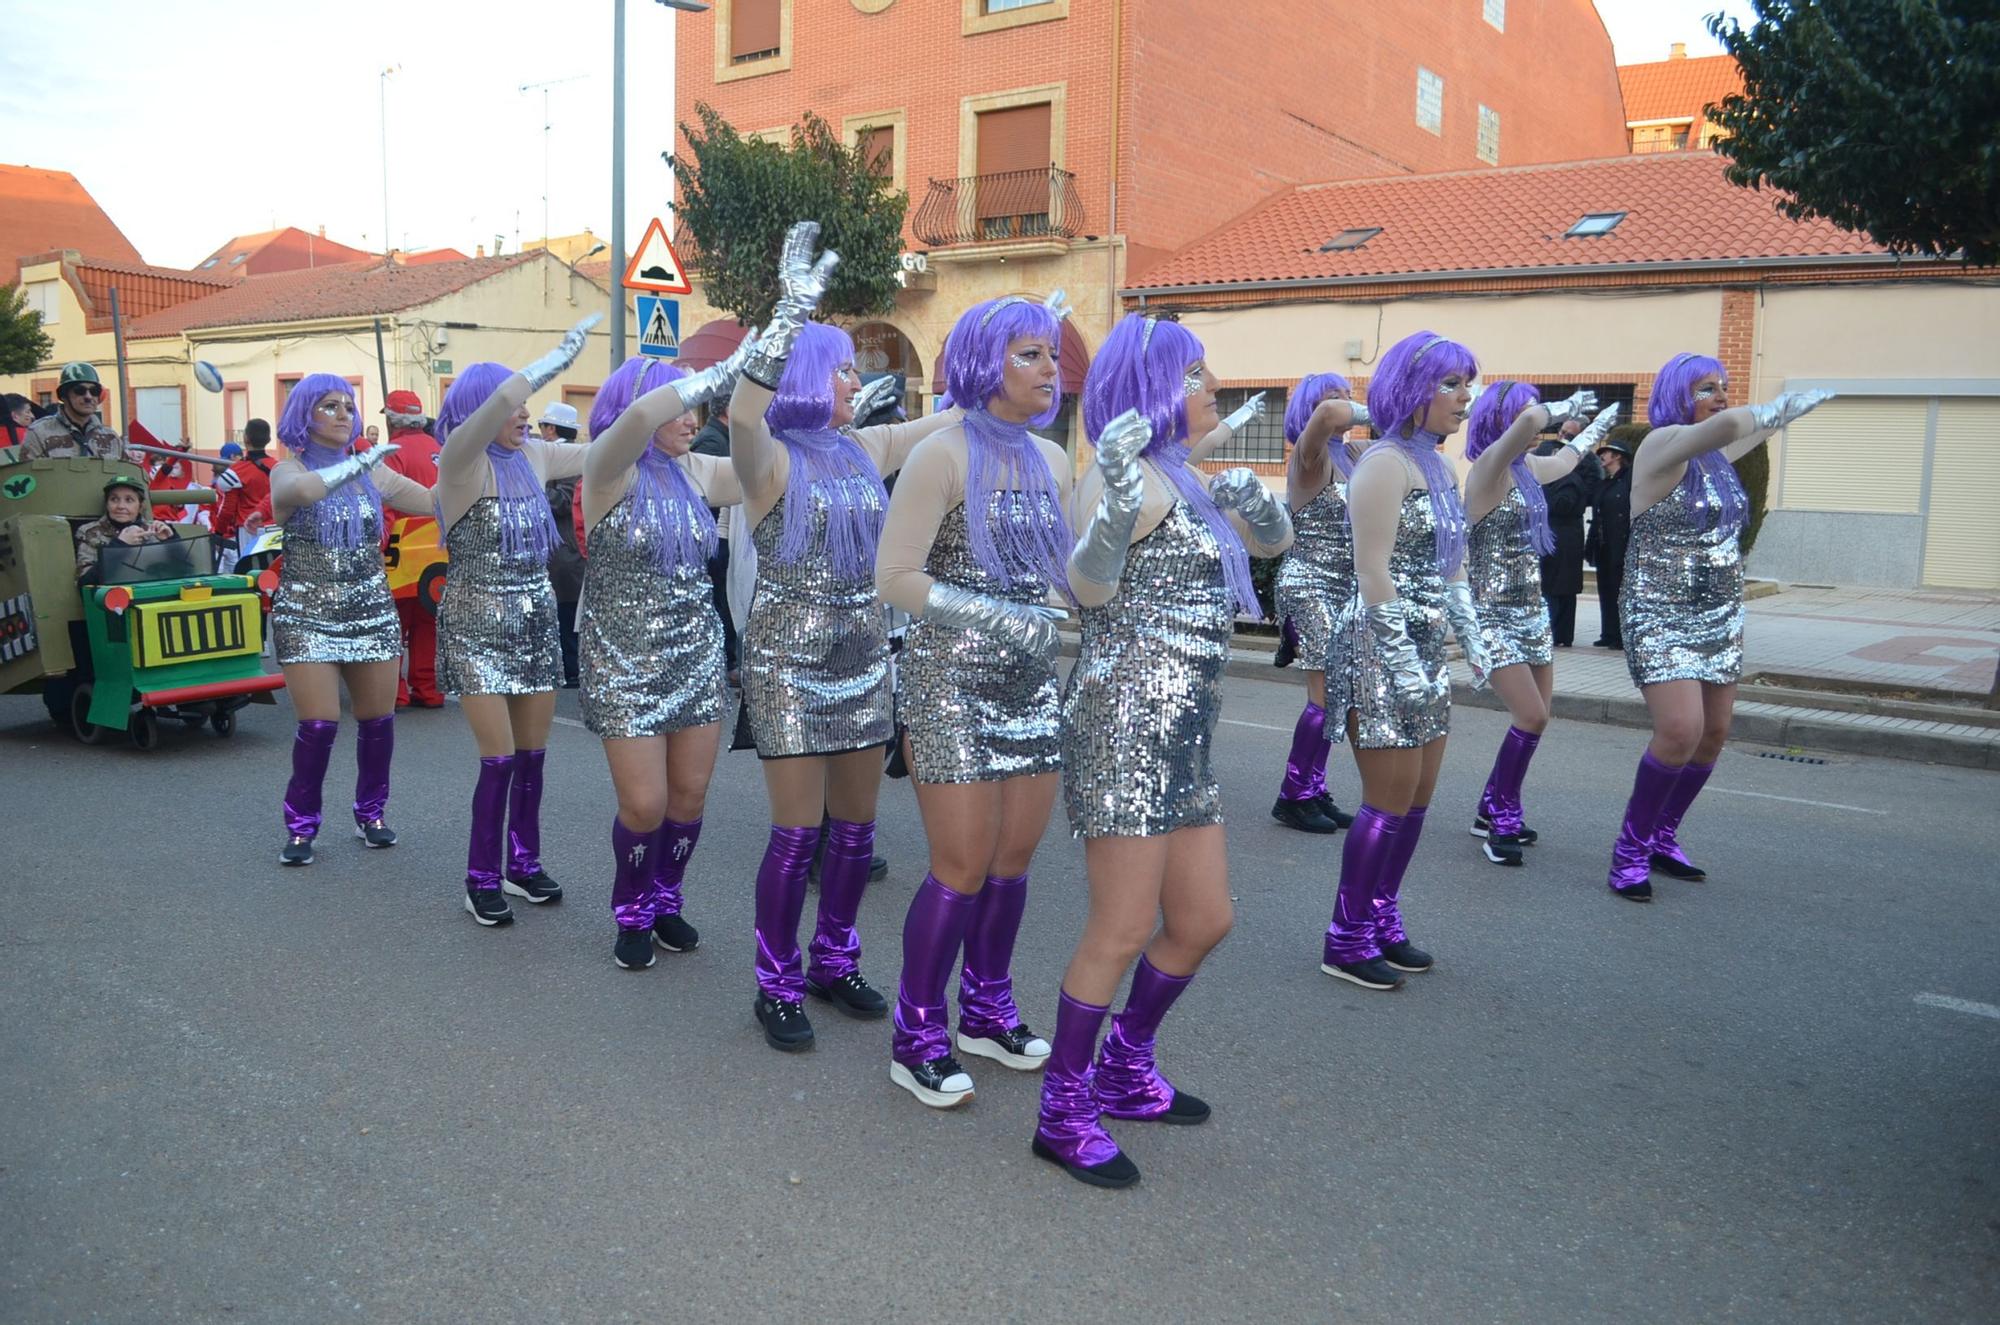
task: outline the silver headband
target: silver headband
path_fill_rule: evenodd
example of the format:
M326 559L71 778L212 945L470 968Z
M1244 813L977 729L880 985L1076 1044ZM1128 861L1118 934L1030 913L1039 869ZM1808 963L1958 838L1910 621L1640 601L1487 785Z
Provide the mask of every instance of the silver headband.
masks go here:
M1073 311L1067 301L1065 291L1059 288L1054 290L1041 302L1041 306L1052 314L1059 323L1067 319ZM1001 310L1009 306L1027 304L1031 302L1026 296L1014 295L996 300L982 316L979 325L982 331Z
M1447 341L1446 337L1439 335L1435 335L1417 351L1412 360L1413 365L1421 360L1429 350Z

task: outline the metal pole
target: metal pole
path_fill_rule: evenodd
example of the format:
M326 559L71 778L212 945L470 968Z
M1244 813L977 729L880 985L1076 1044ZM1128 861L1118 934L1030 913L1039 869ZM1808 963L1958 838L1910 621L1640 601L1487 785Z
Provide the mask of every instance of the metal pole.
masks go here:
M382 238L385 260L389 262L393 249L390 227L389 192L389 178L387 154L386 115L386 80L389 71L385 70L378 75L378 104L381 142L382 199L384 216L384 226Z
M612 165L611 270L611 302L609 326L610 370L615 371L625 358L625 298L622 282L627 258L625 244L625 0L614 0L614 17Z
M118 288L113 284L109 290L113 324L117 374L120 391L119 406L120 432L126 439L130 437L130 415L131 397L128 382L125 338L123 334Z

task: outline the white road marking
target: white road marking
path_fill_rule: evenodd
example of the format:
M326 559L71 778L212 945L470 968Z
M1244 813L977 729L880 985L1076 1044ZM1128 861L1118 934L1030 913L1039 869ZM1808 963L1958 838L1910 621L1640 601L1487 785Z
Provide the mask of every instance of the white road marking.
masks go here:
M2000 1020L2000 1006L1942 995L1923 993L1914 996L1913 1001L1920 1005Z
M587 730L586 724L579 720L559 715L552 717L555 723L582 730Z
M1291 733L1294 728L1229 719L1219 720L1225 725L1231 725L1281 733Z
M1715 787L1710 787L1710 791L1720 794L1756 798L1873 815L1889 815L1889 811L1882 809L1747 791Z

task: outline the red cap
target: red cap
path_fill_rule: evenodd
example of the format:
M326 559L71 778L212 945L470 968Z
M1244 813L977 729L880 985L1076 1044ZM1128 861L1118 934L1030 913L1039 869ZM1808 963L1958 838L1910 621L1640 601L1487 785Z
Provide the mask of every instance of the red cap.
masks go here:
M421 415L425 412L420 397L414 392L406 390L399 390L388 393L384 412L408 415Z

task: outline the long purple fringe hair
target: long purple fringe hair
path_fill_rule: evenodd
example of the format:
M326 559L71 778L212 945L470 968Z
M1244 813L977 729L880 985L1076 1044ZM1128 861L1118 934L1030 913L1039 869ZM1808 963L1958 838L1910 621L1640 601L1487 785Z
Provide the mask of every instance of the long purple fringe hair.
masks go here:
M1061 406L1060 378L1051 407L1025 424L998 419L984 407L1003 389L1008 346L1027 337L1047 341L1052 354L1059 353L1061 322L1041 303L1012 296L975 304L963 313L949 335L943 355L948 397L969 403L965 425L969 463L965 507L970 553L986 573L1009 588L1025 578L1038 578L1068 594L1067 559L1074 541L1062 508L1055 476L1029 430L1052 422ZM990 492L1018 518L987 519Z
M1680 487L1688 507L1702 527L1716 526L1729 533L1740 532L1748 515L1748 495L1734 467L1720 451L1708 451L1694 457L1688 464ZM1715 358L1684 353L1674 356L1657 374L1648 404L1648 421L1655 427L1691 424L1694 420L1694 387L1703 377L1714 374L1727 382L1725 366ZM1704 475L1709 479L1720 500L1713 504L1708 501Z
M1441 577L1449 578L1463 564L1466 542L1466 518L1454 471L1436 447L1442 436L1420 427L1422 413L1447 377L1458 376L1469 381L1478 374L1477 359L1467 347L1429 331L1419 331L1397 342L1383 356L1368 389L1368 406L1382 437L1375 447L1393 446L1420 469L1428 487L1435 528L1436 564Z
M1337 373L1326 372L1309 375L1293 390L1284 416L1284 429L1287 444L1296 446L1317 406L1336 391L1351 393L1351 384L1347 378ZM1346 445L1345 434L1329 439L1329 450L1335 470L1343 480L1350 477L1355 462Z
M1472 408L1465 454L1470 462L1491 447L1524 410L1541 401L1538 389L1524 382L1502 382L1482 393ZM1510 474L1525 503L1521 523L1531 546L1543 557L1555 552L1555 537L1548 518L1546 494L1534 474L1525 453L1510 463Z
M635 465L635 481L631 496L635 521L629 535L636 543L643 529L652 529L657 536L658 568L671 576L677 568L702 566L715 550L719 537L714 517L683 467L649 442ZM639 397L668 386L687 375L684 368L644 355L631 357L608 377L596 396L588 422L592 438L602 436Z
M497 440L490 440L485 449L493 468L500 509L501 551L509 560L532 559L545 564L559 536L541 481L523 449L506 446ZM496 362L471 363L455 380L442 401L435 422L434 434L441 446L447 442L452 431L466 422L516 371Z
M322 470L347 458L363 429L352 385L337 375L315 372L293 385L276 427L279 438L309 469ZM310 518L316 538L322 545L353 549L371 541L366 514L372 508L377 536L382 527L382 495L367 470L355 479L329 492L323 499L293 513L288 522ZM324 447L314 439L311 430L314 409L327 394L340 394L355 404L347 446L339 448Z
M827 555L836 574L846 579L872 578L875 555L886 512L887 494L880 475L865 449L850 436L832 427L835 372L854 358L854 344L847 332L825 324L808 322L795 341L776 394L765 413L766 424L790 456L783 525L776 558L787 565L797 563L811 551L814 490L827 507Z
M1129 409L1136 409L1152 428L1152 439L1143 453L1167 476L1182 499L1199 514L1220 545L1226 582L1244 615L1261 616L1243 541L1209 494L1202 474L1186 463L1189 452L1185 381L1188 371L1205 357L1205 349L1195 336L1177 323L1154 320L1137 313L1127 315L1113 328L1088 371L1083 393L1083 416L1087 435L1095 440L1109 422Z

